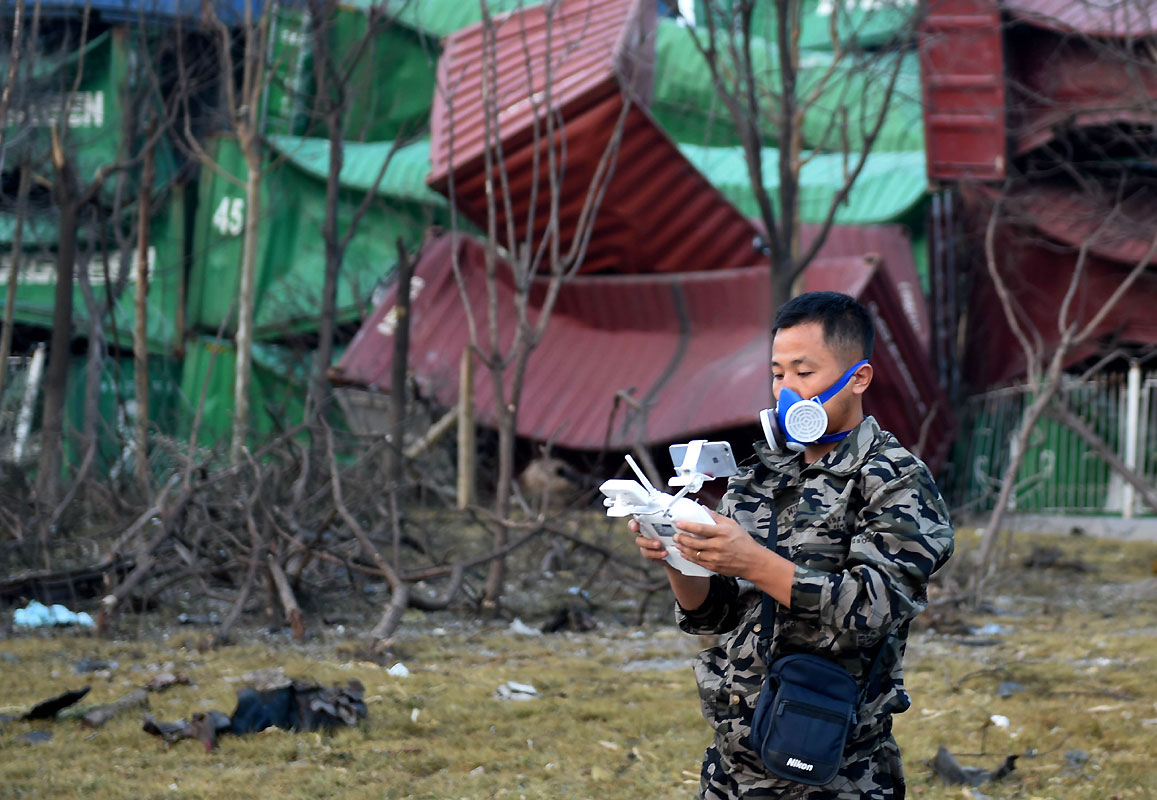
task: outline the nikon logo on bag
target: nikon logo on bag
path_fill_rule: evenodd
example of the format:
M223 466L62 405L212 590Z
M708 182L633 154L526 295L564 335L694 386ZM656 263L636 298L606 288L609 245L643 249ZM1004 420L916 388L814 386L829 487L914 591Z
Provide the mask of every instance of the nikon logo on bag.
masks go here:
M786 766L805 771L812 771L815 765L804 762L796 758L789 758L786 763Z

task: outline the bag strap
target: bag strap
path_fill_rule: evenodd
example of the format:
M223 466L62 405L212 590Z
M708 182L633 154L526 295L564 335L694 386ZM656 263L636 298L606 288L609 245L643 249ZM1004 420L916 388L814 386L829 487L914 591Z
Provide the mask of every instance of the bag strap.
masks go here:
M778 621L779 603L765 592L761 592L761 618L759 635L760 643L764 645L764 658L770 653L771 643ZM878 647L861 689L859 701L862 706L867 700L870 692L874 692L877 684L877 672L894 631L891 627ZM786 558L778 546L778 528L773 509L772 526L768 541L773 552Z

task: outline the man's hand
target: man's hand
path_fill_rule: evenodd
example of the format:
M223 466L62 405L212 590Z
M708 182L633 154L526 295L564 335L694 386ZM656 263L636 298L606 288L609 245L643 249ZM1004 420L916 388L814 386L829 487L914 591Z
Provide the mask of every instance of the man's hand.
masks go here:
M635 544L639 547L642 556L653 561L663 561L667 555L667 551L660 540L650 538L640 534L640 527L637 519L632 519L628 521L628 527L631 532L636 534Z
M683 574L669 564L664 563L665 571L674 594L681 607L687 610L693 610L699 607L707 597L709 586L709 578L698 576L689 576ZM632 518L628 523L629 530L636 534L635 542L644 557L653 562L663 562L668 552L661 541L647 537L639 533L639 522Z
M754 570L762 563L769 551L754 539L734 520L708 509L716 524L711 524L683 521L677 522L677 528L684 533L675 534L674 540L681 554L692 563L699 564L719 574L752 580Z

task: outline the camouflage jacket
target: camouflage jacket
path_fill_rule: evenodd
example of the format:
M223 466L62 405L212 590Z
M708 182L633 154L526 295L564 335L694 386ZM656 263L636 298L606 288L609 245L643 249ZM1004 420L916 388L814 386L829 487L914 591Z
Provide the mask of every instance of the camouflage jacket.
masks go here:
M953 552L953 532L945 504L926 466L868 416L844 441L817 462L806 465L801 454L777 455L763 442L756 443L758 462L733 477L718 508L767 546L773 507L776 511L778 551L796 563L790 609L779 607L769 660L794 652L812 652L839 663L862 683L886 634L893 631L877 671L877 693L866 698L844 759L845 770L890 733L891 715L906 710L911 703L904 689L901 668L909 621L926 606L928 580ZM715 731L715 744L722 768L737 785L766 789L781 783L785 789L799 785L768 777L757 754L748 747L751 717L767 669L759 645L762 592L748 582L714 575L706 602L690 613L676 605L678 627L692 634L722 634L718 645L700 653L694 666L704 715Z

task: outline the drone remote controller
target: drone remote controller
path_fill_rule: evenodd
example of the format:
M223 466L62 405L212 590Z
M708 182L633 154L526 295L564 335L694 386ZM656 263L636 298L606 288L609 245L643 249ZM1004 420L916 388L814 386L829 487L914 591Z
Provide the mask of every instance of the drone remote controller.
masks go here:
M638 522L641 534L662 542L667 552L665 561L684 575L708 577L713 572L684 558L673 542L677 522L686 521L714 524L714 519L705 507L684 495L689 491L698 491L705 480L734 474L736 469L729 445L725 443L707 443L702 439L684 445L674 445L671 449L673 456L683 456L676 466L676 477L669 482L683 487L677 494L671 495L655 489L630 456L625 458L640 480L614 479L606 481L600 486L609 517L633 516ZM710 473L704 466L710 462Z

